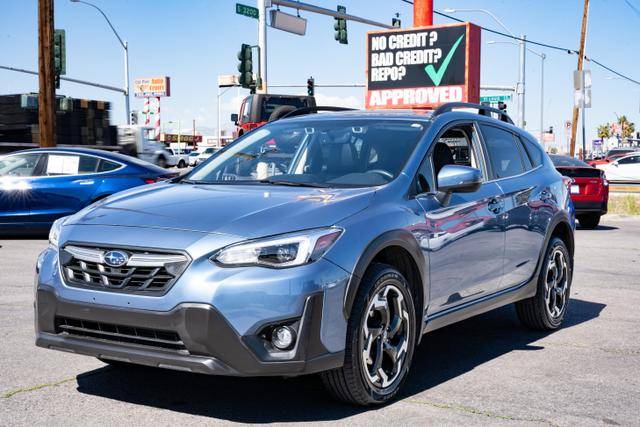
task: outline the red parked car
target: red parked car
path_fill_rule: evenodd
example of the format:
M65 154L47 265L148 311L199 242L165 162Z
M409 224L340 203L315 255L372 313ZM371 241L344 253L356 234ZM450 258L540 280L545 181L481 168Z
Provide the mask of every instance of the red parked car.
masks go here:
M619 148L614 148L608 151L607 152L603 159L592 160L588 162L588 165L593 166L610 163L622 157L639 150L637 148L627 147L623 147Z
M300 108L316 106L315 98L311 96L283 95L270 94L253 94L246 97L241 104L240 113L231 115L231 119L237 126L236 130L238 137L277 118L289 112Z
M595 229L599 223L601 216L607 213L609 190L609 184L605 177L604 172L589 165L577 159L565 156L555 155L551 155L550 157L556 168L563 175L573 179L570 190L571 196L575 209L576 216L582 228Z

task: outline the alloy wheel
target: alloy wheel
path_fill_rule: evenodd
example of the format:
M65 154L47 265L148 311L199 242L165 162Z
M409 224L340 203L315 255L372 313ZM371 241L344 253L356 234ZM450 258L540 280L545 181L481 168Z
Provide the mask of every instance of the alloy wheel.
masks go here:
M397 286L389 283L384 286L373 296L367 308L361 331L362 349L361 353L364 375L369 383L376 388L382 390L392 385L398 378L403 369L409 344L411 324L406 302L401 292Z
M547 271L545 281L545 304L548 314L554 319L561 317L564 311L566 304L568 285L568 264L564 252L559 248L555 248L550 257L547 267Z

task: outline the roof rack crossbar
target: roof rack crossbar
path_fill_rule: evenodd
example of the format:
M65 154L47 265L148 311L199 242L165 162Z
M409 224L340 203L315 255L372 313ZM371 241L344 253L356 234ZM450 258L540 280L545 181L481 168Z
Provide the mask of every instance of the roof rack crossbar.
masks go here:
M496 108L485 105L472 103L460 102L449 102L451 103L446 103L438 107L433 113L432 117L436 117L447 112L453 111L454 109L465 108L478 109L478 114L484 116L491 117L491 113L494 113L498 115L499 120L513 125L514 123L507 113L503 111Z
M320 111L331 111L335 112L342 111L351 111L356 110L352 108L329 106L316 106L314 107L304 107L296 109L285 114L281 116L278 120L281 120L287 118L314 113Z

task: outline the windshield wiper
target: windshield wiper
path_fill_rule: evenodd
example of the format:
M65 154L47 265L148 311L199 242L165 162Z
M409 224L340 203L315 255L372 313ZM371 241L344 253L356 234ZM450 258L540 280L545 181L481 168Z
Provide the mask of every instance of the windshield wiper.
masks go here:
M288 181L284 180L276 180L264 179L259 181L261 183L276 185L291 186L300 187L323 188L329 188L329 186L323 184L307 182Z

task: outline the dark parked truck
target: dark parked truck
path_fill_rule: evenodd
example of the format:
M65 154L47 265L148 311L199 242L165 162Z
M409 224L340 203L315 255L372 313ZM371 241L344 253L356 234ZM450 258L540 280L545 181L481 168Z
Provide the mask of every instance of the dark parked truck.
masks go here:
M559 328L568 310L573 267L574 221L568 186L534 138L514 125L504 113L476 105L454 103L432 113L363 111L300 115L273 121L243 136L191 172L172 181L136 188L112 196L52 225L49 247L38 257L36 285L36 345L95 357L128 370L136 364L217 375L242 376L290 376L319 373L327 389L341 400L360 405L382 404L395 397L408 377L414 351L425 333L513 302L520 319L529 328L548 331ZM483 111L479 114L451 110L470 106ZM488 112L501 115L501 120L489 117ZM434 366L412 366L424 370Z
M300 108L311 107L316 107L315 97L309 96L283 95L271 94L253 94L246 97L243 101L241 105L239 114L232 114L231 118L235 123L237 127L236 131L239 136L280 117L285 114Z

